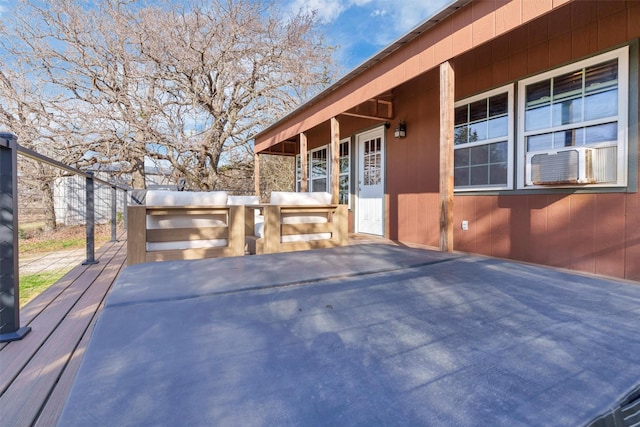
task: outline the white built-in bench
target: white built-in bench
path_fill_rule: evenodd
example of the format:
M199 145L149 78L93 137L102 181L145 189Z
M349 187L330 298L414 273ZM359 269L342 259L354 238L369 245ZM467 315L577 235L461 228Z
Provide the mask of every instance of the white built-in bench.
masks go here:
M246 223L245 231L249 252L258 254L283 252L340 246L347 244L347 209L345 205L331 204L331 193L321 192L272 192L269 205L261 205L262 215L254 218L253 208L245 213Z
M244 255L245 251L244 231L245 223L244 217L245 211L244 206L232 205L228 204L229 198L225 191L203 192L159 191L149 190L146 195L146 205L128 207L128 232L127 261L128 265L151 261L175 260Z

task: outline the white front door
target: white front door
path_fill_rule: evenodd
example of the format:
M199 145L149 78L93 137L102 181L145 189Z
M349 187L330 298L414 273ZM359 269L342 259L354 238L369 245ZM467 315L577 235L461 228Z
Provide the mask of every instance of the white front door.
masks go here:
M356 139L358 150L358 181L356 215L356 232L384 236L384 126L376 129L357 135Z

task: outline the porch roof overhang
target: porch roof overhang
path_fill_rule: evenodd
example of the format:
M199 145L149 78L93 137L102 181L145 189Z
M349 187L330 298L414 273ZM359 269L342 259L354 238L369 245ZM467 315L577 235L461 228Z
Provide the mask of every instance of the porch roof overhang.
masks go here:
M254 153L265 152L284 141L295 146L299 134L342 114L370 100L377 99L381 94L389 92L396 87L418 76L436 68L441 64L459 55L506 33L557 8L577 0L542 0L534 2L527 0L514 0L503 2L492 2L472 0L455 0L400 38L341 78L335 83L281 119L257 134L254 139ZM275 154L284 150L274 150Z

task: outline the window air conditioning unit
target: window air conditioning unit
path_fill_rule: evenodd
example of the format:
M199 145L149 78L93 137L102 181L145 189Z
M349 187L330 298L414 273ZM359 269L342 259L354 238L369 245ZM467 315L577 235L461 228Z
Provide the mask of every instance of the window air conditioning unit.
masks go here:
M594 165L597 153L595 149L586 147L569 147L561 149L549 151L542 153L537 153L527 154L527 185L556 185L579 184L591 184L597 182L594 172Z

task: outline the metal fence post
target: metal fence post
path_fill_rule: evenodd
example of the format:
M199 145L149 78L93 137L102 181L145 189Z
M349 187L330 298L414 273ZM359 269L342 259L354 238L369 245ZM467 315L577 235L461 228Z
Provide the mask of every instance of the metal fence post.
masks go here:
M128 190L124 189L126 190L123 190L123 217L124 227L125 231L127 229L128 219L127 209L128 207Z
M20 327L19 304L18 236L17 169L17 138L14 134L0 133L0 140L0 343L18 340L22 339L31 329L30 327Z
M86 254L87 258L83 265L97 264L99 262L95 260L95 220L94 187L93 172L87 172L86 181L86 206L85 210L86 222Z
M117 190L116 185L112 186L111 203L111 241L114 242L117 240Z

